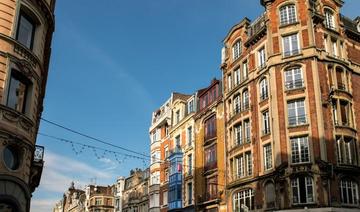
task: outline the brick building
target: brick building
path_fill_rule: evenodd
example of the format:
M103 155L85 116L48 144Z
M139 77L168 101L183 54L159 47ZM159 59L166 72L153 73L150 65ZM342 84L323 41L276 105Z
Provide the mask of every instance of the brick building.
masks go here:
M54 29L54 14L55 0L39 0L35 1L27 0L19 0L15 1L5 0L0 0L0 114L0 188L8 188L6 189L0 189L0 206L1 210L17 211L24 212L30 210L30 200L33 192L40 182L43 166L43 158L44 148L35 145L41 114L43 110L43 101L44 97L50 58L52 36Z
M265 210L282 210L308 207L308 212L320 207L322 211L334 208L338 211L351 211L359 208L359 185L360 181L358 132L360 124L360 95L356 91L360 85L360 43L359 18L352 20L340 14L340 10L344 3L342 0L260 0L265 12L252 22L246 18L232 28L225 38L221 66L223 74L226 139L226 198L228 211Z

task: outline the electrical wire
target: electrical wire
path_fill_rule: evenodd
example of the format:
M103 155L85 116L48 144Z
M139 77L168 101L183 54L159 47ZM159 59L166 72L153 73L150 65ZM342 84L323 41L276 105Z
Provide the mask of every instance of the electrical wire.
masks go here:
M86 134L72 129L59 124L41 117L40 119L45 122L47 123L58 127L73 133L84 137L97 142L120 149L124 151L130 152L134 154L139 155L143 157L147 157L150 158L150 156L142 153L137 152L133 150L120 146L116 145L92 136Z

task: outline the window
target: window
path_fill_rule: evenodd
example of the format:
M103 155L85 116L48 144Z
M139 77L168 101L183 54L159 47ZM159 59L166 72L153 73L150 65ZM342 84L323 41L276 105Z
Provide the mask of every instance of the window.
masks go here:
M206 190L207 188L206 199L208 200L212 200L217 198L217 177L212 177L207 179L206 180Z
M188 205L191 205L192 203L192 183L188 183L187 185L187 189L188 193L187 191L188 195Z
M260 82L260 99L261 101L267 99L268 97L268 83L266 78L263 78Z
M8 93L7 101L6 105L11 108L17 111L22 113L26 113L27 109L27 101L29 97L28 93L29 93L30 88L31 84L29 80L25 78L25 77L15 70L13 69L11 73L11 77L9 82Z
M189 154L187 160L188 158L187 162L188 160L188 165L187 163L188 169L188 174L191 174L192 172L192 154Z
M238 211L242 212L250 210L254 210L255 206L254 205L254 193L252 189L247 189L234 194L233 199L233 211Z
M260 69L265 67L265 59L266 61L265 49L263 46L258 52L258 61L259 65L258 63Z
M235 125L234 130L235 135L234 138L235 138L234 143L236 145L241 145L243 143L242 136L242 127L241 123L237 125Z
M343 179L340 184L341 198L341 203L349 205L359 205L359 195L358 184L354 181L347 179Z
M266 171L272 168L272 149L271 144L268 144L263 147L264 159L264 170Z
M151 159L151 163L155 163L160 161L160 151L154 151L156 152L152 153Z
M243 100L242 105L243 103L243 110L248 110L250 106L249 99L249 93L247 89L245 89L242 94Z
M335 29L335 23L334 14L331 10L327 9L325 9L325 27L329 28L330 29Z
M165 146L164 148L164 152L165 160L169 155L169 153L168 146Z
M356 148L357 150L356 144L356 140L353 138L349 137L345 137L343 138L338 136L336 139L337 151L337 160L339 164L346 165L357 165L357 155Z
M270 182L267 182L265 186L265 190L266 206L268 208L274 208L275 206L275 188L274 183Z
M294 164L301 163L305 163L310 162L310 155L309 150L308 137L295 137L290 139L291 143L292 153L292 163Z
M284 57L286 57L298 54L300 53L300 49L299 45L298 34L294 34L292 35L291 35L283 37L283 53Z
M294 100L296 101L292 101L288 102L287 107L288 105L288 120L289 126L295 126L303 124L306 124L306 120L305 105L304 100Z
M216 135L216 118L217 117L213 116L212 117L205 121L205 137L206 141L208 139L214 138Z
M337 40L336 42L336 40L332 40L332 53L334 57L338 57Z
M163 194L163 205L167 205L168 203L168 191L164 191Z
M241 77L240 76L240 67L239 67L235 69L234 73L235 77L234 78L234 82L235 86L240 84Z
M236 176L234 177L239 178L244 177L245 173L244 163L244 159L243 155L239 155L241 156L236 157L235 162L236 160L236 168L235 166Z
M270 132L270 122L269 111L266 111L262 113L262 120L263 124L262 128L263 126L262 134L265 135L269 134Z
M95 205L101 205L102 203L101 199L99 198L95 198Z
M175 143L176 147L180 147L181 143L180 139L180 135L177 135L175 138Z
M240 100L241 102L240 98L240 94L236 94L233 101L234 101L234 113L236 114L240 113L241 109Z
M296 9L295 5L291 4L292 5L287 5L280 8L280 25L285 25L289 24L294 23L297 21L296 14Z
M205 150L205 171L213 169L217 167L217 160L216 149L216 145L212 145L212 146L206 149Z
M27 47L27 48L32 49L33 47L34 38L35 30L36 26L34 22L29 16L22 12L20 12L20 17L19 17L17 33L16 38L19 42Z
M242 65L243 73L243 80L246 80L248 77L248 66L247 61L244 61Z
M313 181L311 177L307 177L303 176L291 180L291 184L293 196L293 203L296 204L314 203L313 186Z
M351 120L350 122L351 114L352 112L350 103L348 101L340 100L340 111L342 126L351 126Z
M251 152L247 152L245 153L246 165L246 172L247 176L253 175L252 174L252 166L253 168L252 160L252 156Z
M245 142L248 143L250 142L250 133L251 129L250 124L250 120L248 119L244 121L245 135Z
M288 90L300 88L304 87L303 77L302 74L302 69L301 71L300 67L295 67L293 68L288 69L284 72L285 76L285 89Z
M229 74L227 78L228 84L228 90L229 92L232 88L232 78L230 74Z
M192 131L193 133L192 126L191 126L187 128L187 134L188 142L188 146L192 146L193 135Z
M180 110L177 110L176 113L175 120L175 124L179 123L180 119Z
M195 111L194 108L194 100L193 99L189 101L188 104L188 113L191 113Z
M232 48L233 54L233 59L235 60L239 58L241 54L242 50L242 45L241 41L237 41L233 46Z
M6 166L8 168L12 170L16 170L19 168L20 162L20 157L21 153L13 146L6 146L3 151L3 159Z

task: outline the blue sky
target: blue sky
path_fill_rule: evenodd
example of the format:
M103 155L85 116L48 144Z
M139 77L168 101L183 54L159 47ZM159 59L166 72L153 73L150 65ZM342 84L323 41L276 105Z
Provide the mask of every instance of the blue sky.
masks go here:
M110 0L103 1L88 0L63 0L56 3L56 29L53 41L51 63L43 117L101 139L149 155L149 139L148 132L152 111L166 101L172 91L190 93L207 85L213 77L220 77L220 52L223 39L230 28L246 16L253 20L264 10L257 0ZM107 154L100 160L96 158L92 150L86 148L83 153L76 155L72 148L71 144L59 142L38 135L37 144L45 146L45 165L40 186L33 195L32 212L50 211L54 203L60 199L72 181L80 188L89 183L95 178L98 184L113 184L118 176L127 176L131 168L144 167L143 161L120 157L123 163L118 163L113 155ZM95 146L116 150L62 130L43 122L40 128L40 132ZM356 16L360 7L360 0L347 0L342 12L352 18ZM82 147L74 145L76 150Z

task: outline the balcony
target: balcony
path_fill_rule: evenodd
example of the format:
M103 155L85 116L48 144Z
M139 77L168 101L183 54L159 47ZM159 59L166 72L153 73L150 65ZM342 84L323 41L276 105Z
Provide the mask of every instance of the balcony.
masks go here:
M285 89L288 90L292 90L302 88L304 87L304 80L300 79L296 80L290 81L285 82Z
M247 29L248 33L247 32L248 38L246 42L245 41L245 46L249 47L247 46L254 44L263 37L266 33L266 13L264 13L254 21Z
M306 115L299 115L301 116L297 116L289 117L288 119L288 123L290 127L295 127L300 125L304 125L307 124L307 119Z

